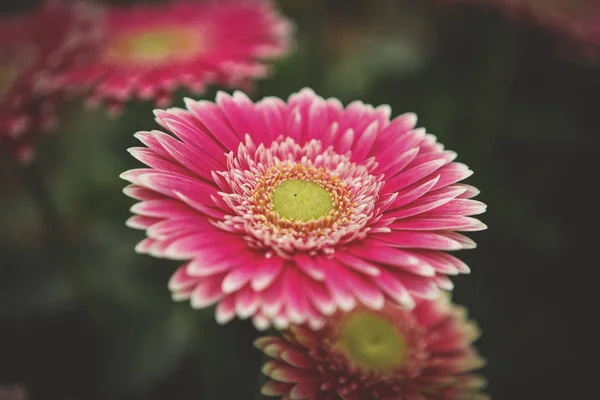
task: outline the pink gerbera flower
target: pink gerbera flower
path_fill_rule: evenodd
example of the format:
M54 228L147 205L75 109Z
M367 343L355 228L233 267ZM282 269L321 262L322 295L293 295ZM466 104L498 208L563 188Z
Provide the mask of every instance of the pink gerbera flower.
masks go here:
M285 399L334 400L364 400L368 399L397 400L482 400L490 398L479 391L485 386L485 380L470 372L483 366L485 362L470 344L480 335L475 323L466 320L466 309L450 304L447 295L436 301L421 300L413 310L409 311L388 303L379 312L362 306L348 313L337 313L329 319L324 329L316 332L301 326L295 326L283 333L284 338L265 337L255 340L255 346L274 359L264 366L263 372L272 379L262 389L263 394L271 396L281 396Z
M0 21L0 107L0 143L22 160L27 160L31 155L31 143L34 134L49 130L55 123L57 106L67 92L58 82L58 77L65 69L83 62L97 44L100 37L100 26L97 22L101 15L101 9L88 3L76 2L46 1L36 10L28 15L15 17Z
M509 16L527 18L546 27L568 40L571 48L576 44L578 49L592 57L598 57L600 53L600 2L593 0L441 0L442 2L451 3L467 2L475 4L480 4L498 7L507 12Z
M236 315L242 318L253 316L256 327L265 328L274 321L277 328L308 321L316 328L338 309L349 311L359 303L374 309L382 308L386 298L409 308L414 306L413 297L437 298L439 288L452 289L448 275L469 272L467 265L443 251L473 248L475 242L456 232L486 229L484 224L468 216L484 212L485 205L471 198L479 193L470 185L457 184L472 173L465 165L453 162L456 153L448 151L423 129L415 129L416 115L407 113L390 121L390 106L373 107L356 101L344 108L337 99L325 100L306 88L286 101L270 97L253 104L241 91L231 97L220 91L215 102L186 100L187 109L156 110L157 121L178 138L156 131L135 134L147 147L130 148L132 155L150 167L126 172L121 176L132 183L124 192L142 202L133 206L129 226L146 230L148 237L135 248L139 252L166 258L190 260L177 271L168 284L176 300L190 299L193 307L205 307L218 302L216 319L223 324Z
M137 4L128 8L114 7L108 10L107 36L94 64L72 70L65 78L65 83L95 82L90 103L106 102L112 111L117 111L121 103L133 97L144 99L154 99L161 105L169 104L171 92L180 86L200 94L209 83L239 87L246 86L253 80L267 75L267 66L260 60L281 56L288 51L291 24L277 13L268 1L252 0L224 0L220 1L178 1L166 4Z

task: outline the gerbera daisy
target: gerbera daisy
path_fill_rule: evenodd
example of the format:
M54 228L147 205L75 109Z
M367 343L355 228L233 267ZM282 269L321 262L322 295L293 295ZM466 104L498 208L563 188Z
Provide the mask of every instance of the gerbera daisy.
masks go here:
M101 33L101 9L88 3L76 2L46 1L36 10L29 14L0 21L0 102L0 143L23 161L31 157L31 144L34 134L49 130L55 123L57 106L67 92L58 82L58 77L64 69L83 62L98 43Z
M577 49L592 57L598 57L600 53L600 2L592 0L440 0L447 3L472 3L498 7L506 11L509 16L526 18L544 26L557 34L563 39L568 40L571 49L575 43Z
M285 101L270 96L255 104L239 91L232 96L219 91L216 102L186 100L187 109L155 110L156 121L178 138L158 131L136 133L136 137L147 146L129 149L133 156L151 168L131 170L120 175L133 184L125 188L125 194L142 201L133 206L128 226L146 230L148 237L135 250L159 257L188 260L174 275L169 284L176 300L190 299L193 307L205 307L218 302L216 319L222 324L237 315L242 318L253 316L256 327L265 328L273 321L279 328L308 321L317 326L338 309L349 311L359 303L380 310L386 298L409 308L415 305L412 297L437 298L439 288L452 289L448 275L469 272L467 265L443 251L474 248L474 241L454 231L484 230L486 225L468 216L484 212L486 205L471 199L479 192L472 186L457 183L473 173L464 165L453 162L456 153L448 151L423 129L415 129L416 115L409 113L390 120L390 106L373 107L357 101L344 108L337 99L323 99L307 88Z
M257 0L224 0L220 1L177 1L165 4L138 4L127 7L113 7L108 10L107 36L94 64L72 70L65 77L65 83L95 82L89 104L106 103L111 111L117 111L123 102L133 97L144 99L155 99L158 104L163 106L169 103L171 92L180 86L200 94L208 83L237 87L245 87L254 79L266 76L269 70L261 60L281 56L288 51L291 24L276 12L269 2Z
M262 371L272 379L261 389L264 395L281 396L285 399L336 400L362 400L371 399L400 400L478 400L489 399L479 391L485 386L485 380L470 372L483 366L485 362L471 345L479 336L479 331L473 322L467 321L465 309L451 304L446 295L435 301L420 300L411 312L389 303L379 311L361 307L348 313L338 312L329 319L323 330L315 331L303 326L294 326L283 333L283 338L273 337L263 337L255 340L255 346L274 359L266 364Z

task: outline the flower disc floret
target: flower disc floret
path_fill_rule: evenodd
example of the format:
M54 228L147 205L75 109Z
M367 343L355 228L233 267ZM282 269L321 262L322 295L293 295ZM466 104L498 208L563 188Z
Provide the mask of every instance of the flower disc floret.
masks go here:
M263 146L256 147L250 137L246 137L246 144L239 147L237 158L231 152L228 158L228 170L219 173L232 188L232 193L221 195L235 212L216 224L228 231L237 231L250 234L249 244L254 248L275 252L282 257L290 259L295 251L307 251L312 254L333 252L333 246L366 236L366 225L374 210L378 192L382 185L381 179L371 175L365 167L351 162L348 156L336 154L332 146L324 150L320 141L312 140L304 146L298 145L293 139L280 137L267 148Z

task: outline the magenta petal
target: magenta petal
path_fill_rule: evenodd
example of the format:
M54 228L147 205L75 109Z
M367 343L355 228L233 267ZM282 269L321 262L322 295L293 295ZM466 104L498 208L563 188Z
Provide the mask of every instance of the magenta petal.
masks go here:
M463 246L460 242L449 237L443 234L428 232L415 232L396 230L390 233L377 235L377 239L384 241L397 248L416 249L449 250L458 250L463 248Z
M367 261L362 258L356 257L349 253L338 252L335 256L337 260L344 264L346 266L366 275L373 276L379 276L380 272L379 268L375 265Z
M295 259L297 267L308 276L318 281L322 281L325 279L325 275L321 269L319 264L314 262L316 261L312 257L305 254L298 254Z
M130 184L123 189L123 193L128 196L137 200L143 201L150 200L156 200L165 199L166 197L162 195L143 187L134 184Z
M140 202L133 205L129 210L133 213L150 217L161 218L172 218L190 216L194 216L194 210L177 200L167 199L161 199L157 200L149 200Z
M352 247L348 249L349 252L364 259L377 262L403 269L425 276L433 276L435 272L433 268L425 264L412 253L399 249L391 247L384 243L372 240L363 246Z
M222 275L220 276L214 276L202 279L195 288L191 296L191 306L194 308L205 308L214 304L223 297L224 293L221 289L223 277Z
M193 277L187 274L186 269L187 264L175 270L176 271L172 276L169 281L168 286L171 291L179 291L187 288L194 287L198 282L198 277Z
M269 286L261 292L261 296L262 300L261 310L267 318L273 319L280 311L283 305L283 287L281 275Z
M397 171L401 171L415 158L419 151L418 147L413 148L399 154L395 147L391 147L377 158L379 165L373 172L377 174L381 173L385 174L389 172L394 175Z
M273 283L283 268L284 261L278 257L273 257L269 258L265 258L261 260L257 260L256 270L254 272L251 283L252 288L257 291L262 291Z
M234 295L229 295L221 300L218 304L215 311L215 315L217 323L224 324L232 320L235 316L236 311L235 310L235 299Z
M286 104L278 98L268 97L258 104L258 108L262 113L262 117L265 124L265 132L258 133L264 138L263 142L266 143L273 140L284 132L284 122L286 118Z
M450 164L443 166L439 171L441 178L436 185L434 189L442 188L455 183L463 180L474 174L465 164L455 162Z
M400 279L386 269L382 269L380 277L374 279L375 284L381 288L389 298L393 299L398 304L406 308L413 308L415 304L414 300L406 287Z
M444 230L471 231L484 230L488 227L478 220L474 218L459 216L440 216L438 217L416 217L409 219L399 220L390 225L391 229L420 231L435 230Z
M182 201L186 204L200 212L208 217L211 217L218 220L223 219L225 215L224 212L218 209L211 207L192 199L185 195L181 193L176 191L175 194Z
M356 305L356 301L354 296L347 288L343 281L344 272L342 267L341 267L335 262L328 260L323 260L324 268L326 271L327 278L324 283L337 305L341 310L348 311L352 310Z
M225 148L208 133L191 113L185 110L177 108L172 108L166 111L162 110L154 110L155 120L162 126L167 129L179 138L187 145L196 150L213 159L211 163L218 162L223 167Z
M160 219L144 216L135 215L129 218L126 222L126 226L131 227L129 228L144 230L156 223L161 221Z
M387 148L386 145L397 138L402 138L404 139L411 135L407 134L414 128L417 122L417 116L413 113L405 113L393 119L389 125L384 129L383 129L379 135L379 140L375 143L372 154L377 155L379 150ZM410 145L404 146L401 151L405 150L410 147L415 147ZM416 139L417 144L421 139ZM423 136L424 132L422 132Z
M199 233L186 235L182 237L176 237L175 239L166 250L165 256L174 259L188 259L196 256L206 249L207 245L214 245L218 246L231 239L231 234L223 233L217 231L207 230ZM238 250L240 246L238 243ZM218 252L218 249L214 250Z
M307 313L308 303L305 292L303 290L306 284L305 279L300 275L297 272L294 268L288 268L284 273L283 278L282 276L286 301L286 310L291 322L297 324L301 324L305 322L307 317Z
M448 187L436 190L428 193L419 199L406 206L387 212L385 217L398 219L411 217L417 215L423 214L431 210L436 210L450 202L458 196L463 193L464 189L460 187ZM452 216L452 213L447 214ZM430 182L426 183L429 185Z
M476 215L484 213L487 208L485 204L475 200L461 199L453 199L453 200L422 215L432 216L443 215L460 215L467 216Z
M173 162L169 158L165 158L159 155L150 149L141 147L135 147L127 149L127 150L132 156L153 169L186 176L190 176L192 175L189 171Z
M196 198L205 203L210 202L210 194L215 192L214 187L195 179L178 174L163 172L150 172L139 176L138 180L140 184L159 193L176 198L176 192L179 192L191 198Z
M380 289L374 286L370 281L358 276L342 267L337 270L341 281L345 284L346 288L352 292L358 300L369 308L378 310L383 307L385 299Z
M316 309L325 315L330 315L334 313L337 308L336 302L334 300L330 292L326 288L323 284L317 283L311 283L307 288L307 294L310 301Z
M216 104L203 100L197 101L189 99L185 99L186 107L212 135L217 140L227 149L235 149L239 143L239 139L228 124L223 114Z
M209 232L219 233L204 217L187 217L162 220L148 228L147 235L154 238L166 240L191 234L202 234L206 236Z
M248 285L235 294L235 307L236 313L240 319L244 319L248 318L254 314L258 310L260 303L259 304L260 298L256 292L252 290Z
M221 288L223 292L227 294L232 293L237 291L243 287L252 279L256 266L250 259L247 263L239 266L229 271L223 280Z
M377 137L377 133L379 132L379 125L378 121L373 121L364 131L358 138L353 149L352 156L353 161L358 162L362 162L369 153Z

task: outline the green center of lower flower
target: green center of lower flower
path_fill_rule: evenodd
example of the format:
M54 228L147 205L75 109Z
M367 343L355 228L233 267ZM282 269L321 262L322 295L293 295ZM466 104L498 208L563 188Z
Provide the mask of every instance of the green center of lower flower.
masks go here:
M124 34L115 37L109 44L107 50L107 57L114 60L140 62L154 62L166 60L173 61L184 59L192 55L196 55L202 48L199 35L195 32L188 29L168 28Z
M344 320L340 331L339 346L348 358L358 366L368 369L377 370L401 367L405 360L406 348L406 341L400 331L386 318L372 312L361 311L353 313Z
M288 179L279 184L274 190L272 197L273 210L278 213L280 217L292 220L302 221L317 220L328 215L334 206L330 193L325 189L319 185L311 181L295 179Z

